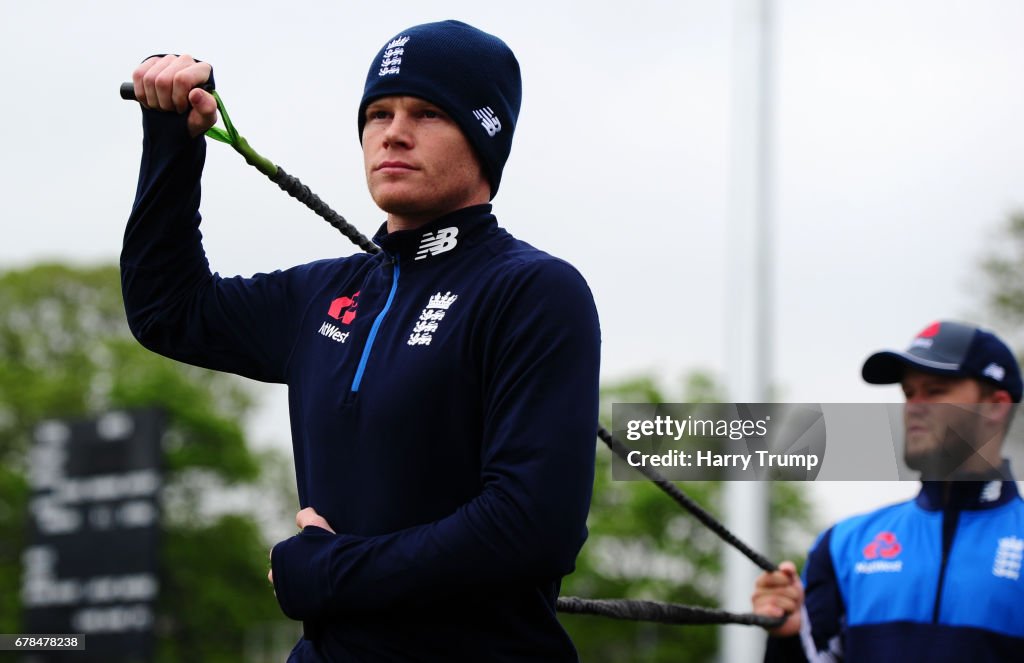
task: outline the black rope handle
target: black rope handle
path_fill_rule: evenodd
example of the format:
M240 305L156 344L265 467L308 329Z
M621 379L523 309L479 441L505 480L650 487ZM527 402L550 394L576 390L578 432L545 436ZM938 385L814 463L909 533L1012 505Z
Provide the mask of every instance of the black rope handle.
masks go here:
M248 164L256 168L284 191L301 202L312 211L324 219L351 241L365 251L372 254L381 250L344 218L336 212L297 178L258 153L236 129L220 96L210 83L200 86L214 96L220 116L225 125L224 129L212 127L206 131L206 136L227 144L241 154ZM125 82L120 85L119 94L123 100L136 100L133 83Z
M763 570L770 572L777 570L777 565L752 549L737 537L712 515L705 510L675 485L665 478L656 470L646 465L636 468L680 505L727 543L731 545L747 557ZM630 450L603 427L599 425L597 435L616 455L625 460Z
M758 626L766 628L773 628L781 625L787 617L770 617L749 613L738 614L716 609L646 600L612 599L584 599L573 597L559 597L556 604L558 611L568 614L581 614L602 616L615 619L644 621L675 625L697 625L734 624Z
M780 626L788 617L788 613L780 617L771 617L749 613L734 613L722 610L646 600L610 599L586 599L575 597L559 597L556 604L557 610L567 614L587 614L625 620L635 620L677 625L741 624L772 628ZM636 468L664 492L727 543L734 547L765 571L772 572L778 568L775 564L749 547L702 507L656 470L647 466ZM630 450L602 426L598 424L597 435L616 455L625 460Z
M365 252L373 254L380 252L380 248L374 244L356 228L324 202L313 192L297 178L285 172L283 168L277 166L276 173L268 178L288 194L302 203L337 229L347 238Z

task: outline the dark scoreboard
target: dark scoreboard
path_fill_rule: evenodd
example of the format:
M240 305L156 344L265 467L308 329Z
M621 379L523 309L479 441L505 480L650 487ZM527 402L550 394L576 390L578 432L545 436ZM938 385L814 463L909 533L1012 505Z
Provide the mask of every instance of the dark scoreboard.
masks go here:
M23 556L22 599L25 632L37 634L84 634L85 651L24 653L23 662L102 661L111 663L149 660L152 656L156 601L159 594L158 552L160 533L161 443L164 427L163 415L155 410L109 412L91 420L48 420L37 425L27 467L32 491L29 506L29 540Z

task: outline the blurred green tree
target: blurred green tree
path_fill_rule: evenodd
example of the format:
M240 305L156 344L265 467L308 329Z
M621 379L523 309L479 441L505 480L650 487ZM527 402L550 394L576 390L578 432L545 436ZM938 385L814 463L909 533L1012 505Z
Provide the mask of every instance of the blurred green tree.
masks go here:
M1024 328L1024 211L1017 211L1009 214L1004 224L998 228L986 251L986 257L982 259L979 265L985 293L985 310L983 316L993 318L1004 327L1000 331L1014 347L1021 347L1021 332Z
M261 534L260 518L275 510L287 512L291 509L265 497L282 494L279 487L268 488L260 468L266 463L291 465L282 454L257 455L247 447L241 423L253 404L250 391L241 379L177 363L144 350L132 337L126 325L117 266L75 267L58 264L44 264L0 274L0 633L20 632L20 555L25 545L27 500L26 455L33 427L42 419L89 417L113 408L159 406L168 414L169 426L165 441L165 488L162 496L164 533L161 556L161 592L157 608L157 661L240 661L247 630L257 624L284 622L266 579L269 544ZM210 495L248 489L262 497L249 513L211 508Z
M576 571L563 582L561 595L594 598L647 599L717 608L722 570L722 541L648 481L612 481L611 451L599 441L594 494L588 522L590 536L577 561ZM594 616L560 615L560 619L574 641L584 663L702 663L714 660L718 649L718 629L712 626L677 626L614 620ZM668 389L646 375L603 386L601 408L603 425L611 431L611 405L615 402L652 403L705 403L728 402L710 374L697 371L686 376L679 387ZM772 551L758 551L782 558L801 559L815 528L811 522L810 508L798 483L773 482L771 491ZM721 482L679 482L680 489L721 520ZM803 537L790 535L796 532L804 533Z

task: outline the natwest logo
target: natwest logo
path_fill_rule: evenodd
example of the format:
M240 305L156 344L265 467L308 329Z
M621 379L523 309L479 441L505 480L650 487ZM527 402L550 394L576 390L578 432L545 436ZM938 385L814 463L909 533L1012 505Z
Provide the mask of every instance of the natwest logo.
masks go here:
M859 574L892 573L902 572L903 560L894 559L902 552L902 547L894 533L887 531L882 531L877 534L874 539L863 548L863 556L865 561L860 561L854 565L854 571Z
M886 531L882 531L876 535L873 541L866 545L863 551L864 558L870 560L879 558L890 559L897 557L900 553L902 548L896 537L892 532Z
M348 325L355 319L357 312L357 302L360 292L357 292L350 297L345 296L337 298L331 302L328 312L328 316L340 321L342 325Z

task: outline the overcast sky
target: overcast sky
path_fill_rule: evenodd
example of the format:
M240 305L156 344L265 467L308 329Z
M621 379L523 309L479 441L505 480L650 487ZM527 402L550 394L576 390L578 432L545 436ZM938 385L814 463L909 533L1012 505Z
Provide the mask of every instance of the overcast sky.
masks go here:
M84 263L115 260L135 189L141 134L138 108L117 98L117 88L139 60L155 52L187 52L213 63L220 91L238 128L257 150L297 176L368 235L383 219L366 192L354 117L367 68L375 51L400 29L425 21L457 17L504 38L521 61L525 90L516 140L494 207L500 222L514 234L575 264L591 283L602 319L604 380L651 372L673 379L701 367L728 383L730 169L735 19L730 1L546 2L540 5L486 2L197 2L153 3L38 0L0 4L0 79L4 83L0 215L7 233L0 245L0 268L20 267L46 258ZM1016 0L900 1L781 0L777 3L774 150L775 283L774 380L781 400L796 402L898 401L898 389L862 385L858 370L867 353L882 347L903 347L924 324L942 317L978 318L977 264L1009 211L1024 207L1024 39L1024 4ZM214 269L224 274L266 271L354 250L333 229L277 189L224 145L211 144L204 182L204 235ZM273 390L255 436L261 441L288 444L282 390ZM906 484L888 488L906 494L915 488Z

